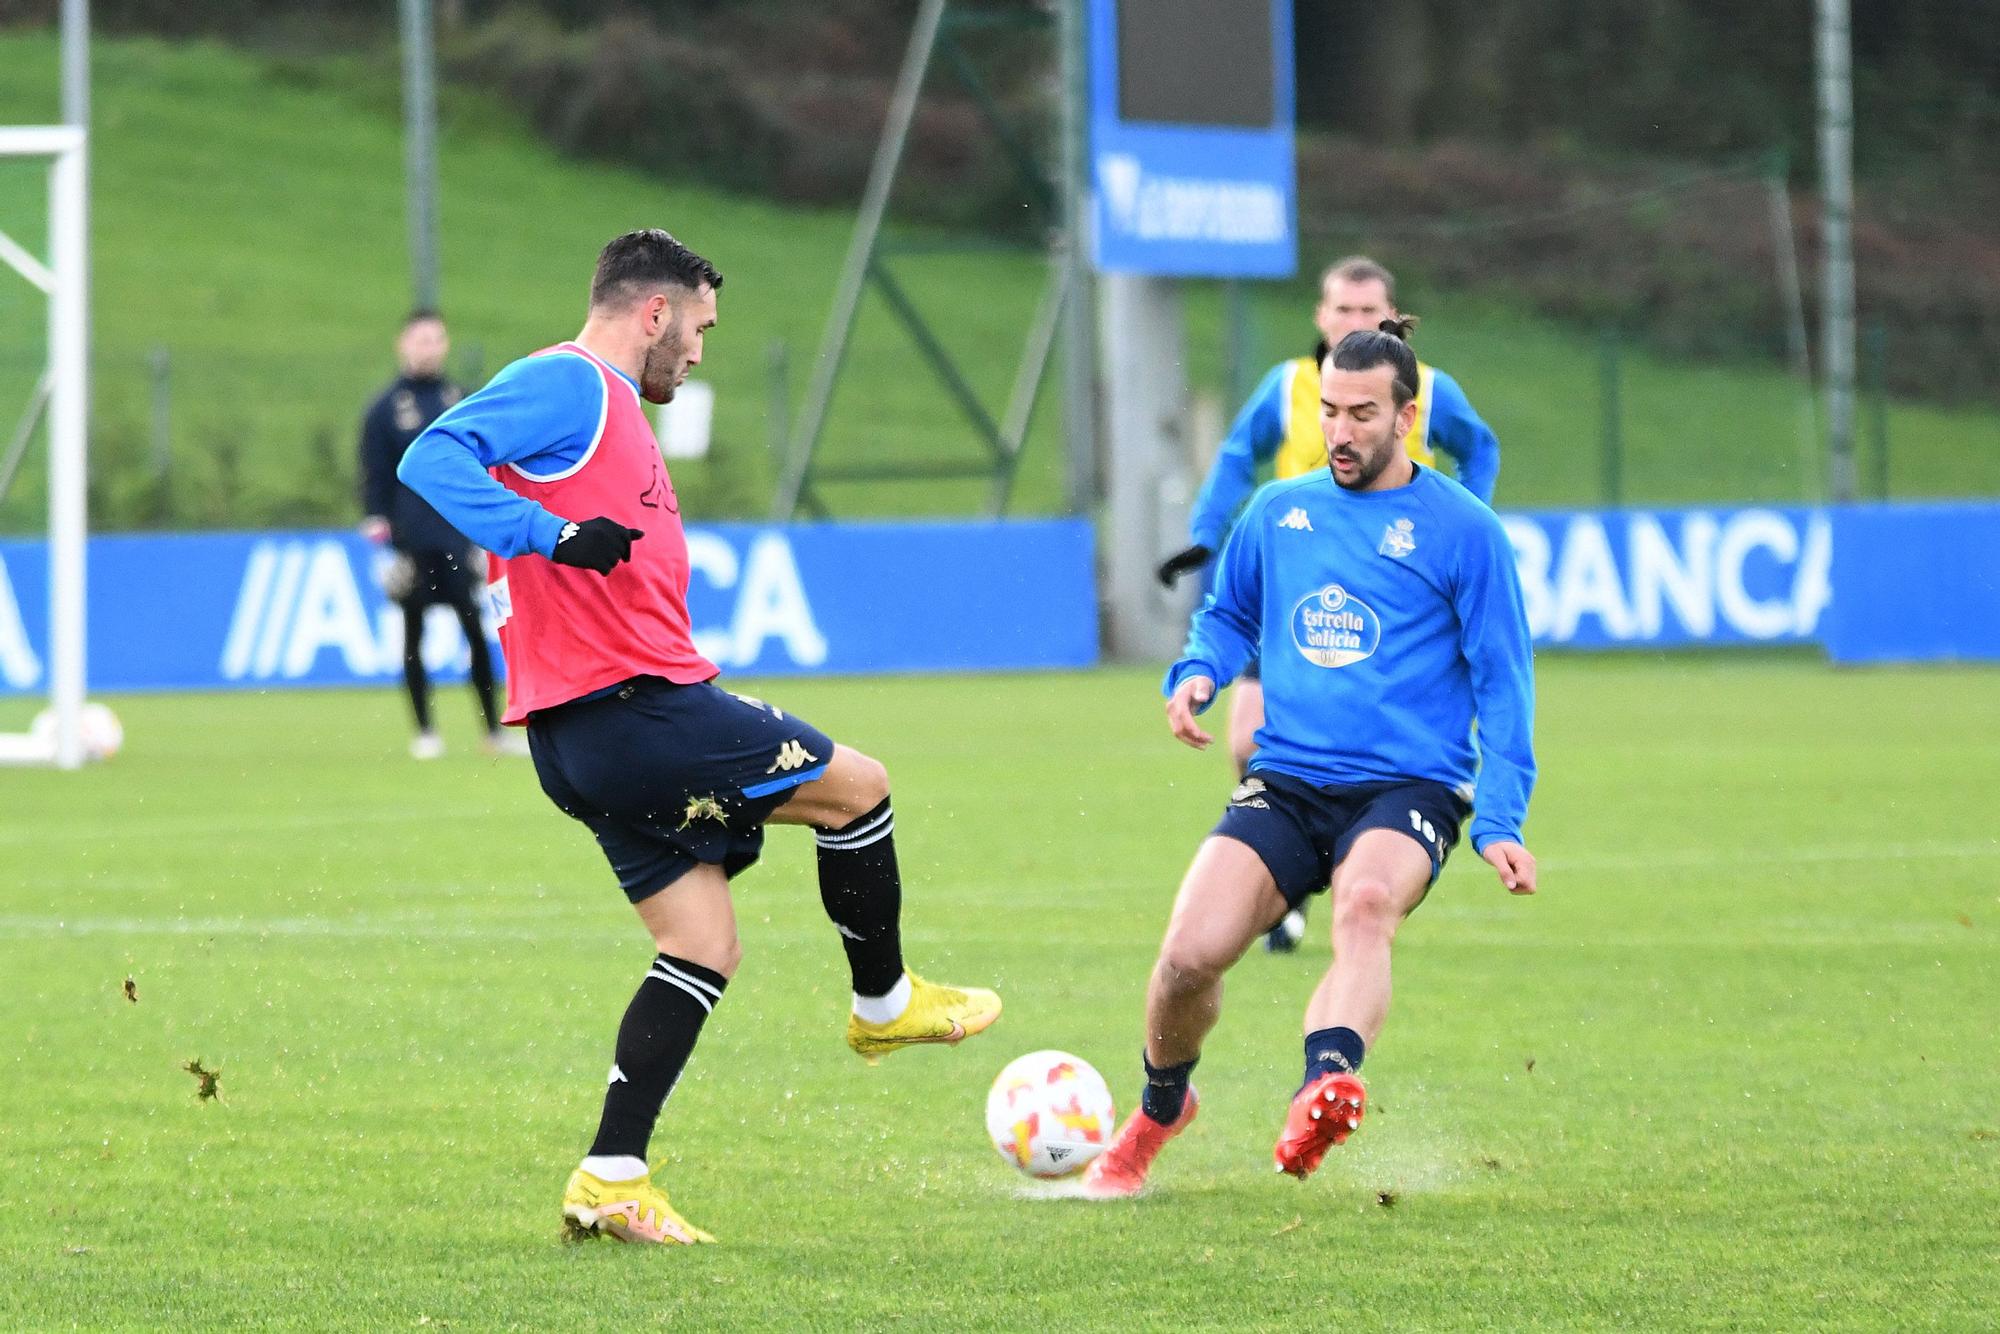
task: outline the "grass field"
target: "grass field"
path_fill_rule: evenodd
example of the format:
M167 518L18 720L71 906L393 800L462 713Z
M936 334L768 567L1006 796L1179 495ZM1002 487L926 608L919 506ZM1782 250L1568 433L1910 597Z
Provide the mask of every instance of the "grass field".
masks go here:
M1169 742L1148 674L765 683L771 696L886 759L896 780L911 959L939 977L997 984L1009 1009L979 1040L864 1067L840 1043L846 973L812 888L810 843L784 830L737 892L748 958L666 1113L654 1150L679 1204L725 1244L688 1253L558 1244L555 1199L593 1124L613 1027L650 954L585 833L548 809L523 761L406 762L400 701L388 692L124 698L127 753L79 775L0 771L0 1164L0 1326L693 1327L1161 1328L1216 1327L1989 1327L2000 1302L2000 839L2000 673L1973 669L1839 674L1807 658L1551 659L1541 669L1543 779L1528 833L1544 864L1544 893L1514 902L1464 853L1400 939L1396 1012L1367 1069L1376 1101L1361 1135L1303 1187L1269 1171L1269 1147L1297 1073L1297 1017L1326 952L1323 909L1301 957L1245 959L1200 1075L1205 1117L1163 1160L1150 1196L1114 1206L1035 1198L984 1142L980 1106L992 1074L1021 1051L1059 1045L1101 1066L1124 1105L1134 1094L1141 988L1178 873L1226 791L1225 761ZM219 1101L198 1102L190 1059L221 1069ZM443 699L452 742L472 739L469 700Z
M340 520L353 516L351 442L360 407L391 373L388 341L408 293L399 126L392 72L371 64L265 60L213 45L102 38L95 45L93 181L96 517L100 523L232 525ZM853 218L847 210L800 210L556 156L498 107L452 89L445 102L441 162L442 293L462 353L477 348L484 371L575 330L594 250L615 229L664 222L714 258L727 275L720 323L701 374L717 388L716 456L675 470L694 513L717 517L763 514L771 492L769 352L777 342L789 347L792 402L801 397ZM1519 509L1599 501L1599 351L1595 336L1524 318L1492 295L1413 288L1402 295L1424 318L1419 348L1458 377L1504 443L1501 502ZM1798 499L1809 493L1796 442L1797 388L1772 366L1692 367L1632 352L1623 364L1625 498L1647 503ZM874 297L866 303L825 445L830 462L980 457L972 434ZM897 261L897 272L990 405L1002 402L1037 293L1037 260L999 252ZM1890 404L1891 492L1900 495L2000 494L2000 413ZM0 124L50 119L58 106L54 36L0 32ZM8 427L43 358L40 294L0 273L0 431ZM831 504L841 515L975 511L988 495L984 482L830 487ZM1252 359L1265 364L1309 347L1310 291L1288 283L1256 287ZM1045 513L1063 504L1056 392L1050 389L1022 463L1016 508ZM1224 376L1221 307L1214 284L1189 283L1188 373L1216 393ZM39 165L0 163L0 227L37 243L44 206ZM170 353L170 459L164 491L153 484L147 358L156 346ZM42 473L32 466L0 508L0 529L40 527Z

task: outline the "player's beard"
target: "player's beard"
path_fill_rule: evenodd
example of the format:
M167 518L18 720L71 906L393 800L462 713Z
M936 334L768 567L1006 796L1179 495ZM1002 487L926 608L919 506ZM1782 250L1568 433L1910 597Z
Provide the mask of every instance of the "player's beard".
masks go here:
M1399 444L1393 425L1393 418L1381 441L1371 442L1365 446L1360 442L1328 450L1329 469L1338 485L1347 490L1365 490L1379 477L1393 459L1395 451ZM1342 480L1340 473L1332 467L1335 454L1352 458L1356 467L1356 474L1352 480Z
M677 322L669 324L657 341L648 347L640 376L640 392L647 401L663 405L671 401L687 369L684 353L685 345Z

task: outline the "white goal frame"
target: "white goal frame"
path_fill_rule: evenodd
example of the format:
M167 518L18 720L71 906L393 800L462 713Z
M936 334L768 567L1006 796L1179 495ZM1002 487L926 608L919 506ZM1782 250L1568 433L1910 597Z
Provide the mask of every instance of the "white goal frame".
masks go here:
M38 288L49 298L48 388L49 456L49 693L57 724L53 738L0 733L0 764L52 764L65 769L79 768L86 758L79 724L86 691L86 607L88 335L86 298L88 272L86 130L80 126L0 127L0 158L49 158L49 259L47 264L0 231L0 264Z

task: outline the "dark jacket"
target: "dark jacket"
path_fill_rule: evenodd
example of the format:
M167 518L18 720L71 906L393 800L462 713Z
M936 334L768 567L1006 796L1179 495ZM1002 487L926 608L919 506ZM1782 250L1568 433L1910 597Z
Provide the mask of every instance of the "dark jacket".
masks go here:
M359 445L361 497L365 513L389 519L393 547L406 552L464 552L472 545L418 495L400 482L395 472L406 450L428 425L463 396L462 389L445 379L399 377L369 406L362 420Z

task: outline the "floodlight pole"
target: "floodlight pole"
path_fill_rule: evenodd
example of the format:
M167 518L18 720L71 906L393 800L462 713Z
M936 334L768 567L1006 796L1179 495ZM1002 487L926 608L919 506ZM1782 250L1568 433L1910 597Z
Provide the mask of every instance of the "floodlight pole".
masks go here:
M1823 354L1828 434L1829 494L1836 503L1855 499L1854 420L1856 360L1855 280L1852 250L1852 126L1851 48L1849 0L1818 0L1816 12L1818 71L1819 138L1823 200Z
M407 209L413 285L413 308L436 310L440 301L437 190L435 64L431 0L399 0L403 53Z

